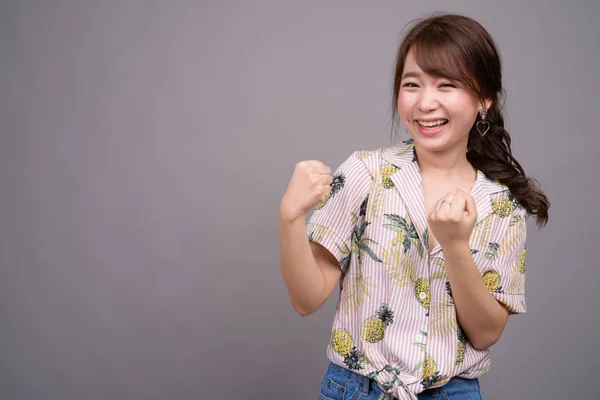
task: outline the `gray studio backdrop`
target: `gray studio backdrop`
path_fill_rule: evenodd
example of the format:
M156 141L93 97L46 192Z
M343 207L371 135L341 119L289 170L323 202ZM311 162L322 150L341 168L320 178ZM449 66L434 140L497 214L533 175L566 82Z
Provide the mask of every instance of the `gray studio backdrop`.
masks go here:
M316 399L327 361L325 355L335 303L333 297L319 312L303 319L290 306L278 263L278 205L296 161L316 158L335 168L354 150L376 148L390 144L390 88L394 54L404 24L434 9L461 12L480 20L498 41L504 60L508 120L516 155L528 173L539 180L552 202L550 225L540 232L530 225L527 290L529 314L512 317L500 342L493 347L492 371L481 380L485 400L596 398L600 353L597 342L599 320L598 193L600 29L598 1L386 1L374 2L211 1L12 1L0 3L0 396L1 400L58 399Z

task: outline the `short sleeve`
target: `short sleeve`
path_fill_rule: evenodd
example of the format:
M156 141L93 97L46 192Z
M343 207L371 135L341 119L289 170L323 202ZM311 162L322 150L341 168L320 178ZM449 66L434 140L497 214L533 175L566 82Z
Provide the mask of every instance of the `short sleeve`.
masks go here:
M510 314L520 314L526 312L525 289L526 258L527 214L525 210L518 205L508 221L507 226L502 235L497 250L497 256L492 264L492 268L483 273L483 277L484 281L496 299L506 307Z
M350 260L352 246L351 235L356 223L365 209L372 180L372 176L363 161L358 157L356 153L352 153L337 169L332 175L333 179L329 195L316 206L307 224L307 229L309 240L321 244L335 256L344 271Z

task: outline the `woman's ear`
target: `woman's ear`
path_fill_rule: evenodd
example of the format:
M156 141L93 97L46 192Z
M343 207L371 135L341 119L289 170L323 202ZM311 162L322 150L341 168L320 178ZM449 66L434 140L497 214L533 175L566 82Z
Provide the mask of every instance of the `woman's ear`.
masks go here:
M484 103L485 103L485 109L488 110L490 109L493 103L493 100L491 99L486 99Z

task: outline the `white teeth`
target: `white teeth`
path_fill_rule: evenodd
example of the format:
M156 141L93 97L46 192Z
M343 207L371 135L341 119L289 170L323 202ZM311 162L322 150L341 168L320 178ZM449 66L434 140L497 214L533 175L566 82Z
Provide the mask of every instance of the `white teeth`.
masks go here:
M418 121L418 122L421 126L428 127L432 127L440 125L446 122L446 120L438 120L436 121L427 122L423 121Z

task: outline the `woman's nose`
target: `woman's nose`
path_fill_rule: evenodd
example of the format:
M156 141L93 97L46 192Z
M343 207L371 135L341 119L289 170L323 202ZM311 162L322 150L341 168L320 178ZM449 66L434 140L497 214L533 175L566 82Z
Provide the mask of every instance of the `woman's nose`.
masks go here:
M427 89L422 91L417 105L420 112L425 113L432 111L438 108L439 104L437 98L436 91Z

